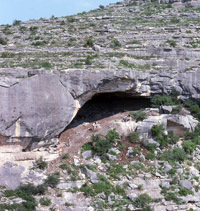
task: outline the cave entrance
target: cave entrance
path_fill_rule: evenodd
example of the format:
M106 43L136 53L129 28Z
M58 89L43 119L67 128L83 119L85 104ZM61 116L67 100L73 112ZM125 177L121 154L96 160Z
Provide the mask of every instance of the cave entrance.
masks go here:
M119 113L127 111L133 111L150 107L150 99L145 97L138 97L134 96L130 93L114 92L116 93L103 93L94 95L92 99L85 103L83 107L79 110L76 116L69 126L66 129L72 128L77 126L85 122L93 122L113 115Z

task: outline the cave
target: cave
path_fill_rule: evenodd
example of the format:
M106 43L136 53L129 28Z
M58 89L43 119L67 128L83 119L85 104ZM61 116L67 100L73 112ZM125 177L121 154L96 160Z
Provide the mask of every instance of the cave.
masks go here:
M77 126L85 122L93 122L114 115L118 113L129 111L135 111L140 109L144 109L148 107L150 107L150 98L137 96L134 96L130 93L114 92L116 93L103 93L94 95L91 100L87 101L83 106L78 112L76 116L69 126L66 129L72 128Z

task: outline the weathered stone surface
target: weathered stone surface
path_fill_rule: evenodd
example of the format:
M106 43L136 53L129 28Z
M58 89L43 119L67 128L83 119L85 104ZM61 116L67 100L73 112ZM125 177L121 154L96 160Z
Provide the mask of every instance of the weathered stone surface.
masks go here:
M22 80L18 83L8 88L0 87L0 132L1 135L13 138L17 137L33 137L41 139L55 137L69 124L73 117L75 109L75 102L71 95L67 91L62 85L56 75L46 74L35 76Z
M1 176L0 184L1 186L5 186L8 189L13 189L13 190L17 188L20 184L21 180L21 176L25 169L24 167L16 165L16 164L9 162L6 163L0 167L0 178Z

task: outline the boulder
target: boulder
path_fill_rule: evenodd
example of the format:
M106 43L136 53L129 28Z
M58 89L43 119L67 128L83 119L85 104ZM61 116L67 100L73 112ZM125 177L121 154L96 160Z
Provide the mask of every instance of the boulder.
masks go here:
M193 131L196 126L197 126L198 122L198 121L194 119L191 115L181 116L183 115L172 115L174 116L169 116L167 119L167 130L169 130L173 131L174 135L179 136L183 136L184 133L188 131Z
M191 182L192 181L186 180L180 180L180 185L185 188L189 190L192 190L193 186Z
M11 87L7 88L0 86L0 135L12 138L29 137L37 139L46 139L55 137L61 133L64 129L71 121L75 113L76 105L74 100L70 93L63 86L56 75L46 74L42 75L38 75L22 80Z

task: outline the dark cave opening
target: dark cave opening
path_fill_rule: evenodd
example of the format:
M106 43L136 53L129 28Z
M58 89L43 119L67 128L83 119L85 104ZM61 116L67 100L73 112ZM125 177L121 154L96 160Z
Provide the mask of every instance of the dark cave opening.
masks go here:
M92 99L85 103L83 107L79 110L75 118L74 119L66 129L72 128L77 126L85 122L93 122L114 115L118 113L129 111L133 111L150 107L150 98L144 97L140 97L134 96L130 93L114 92L116 93L106 93L96 94Z

